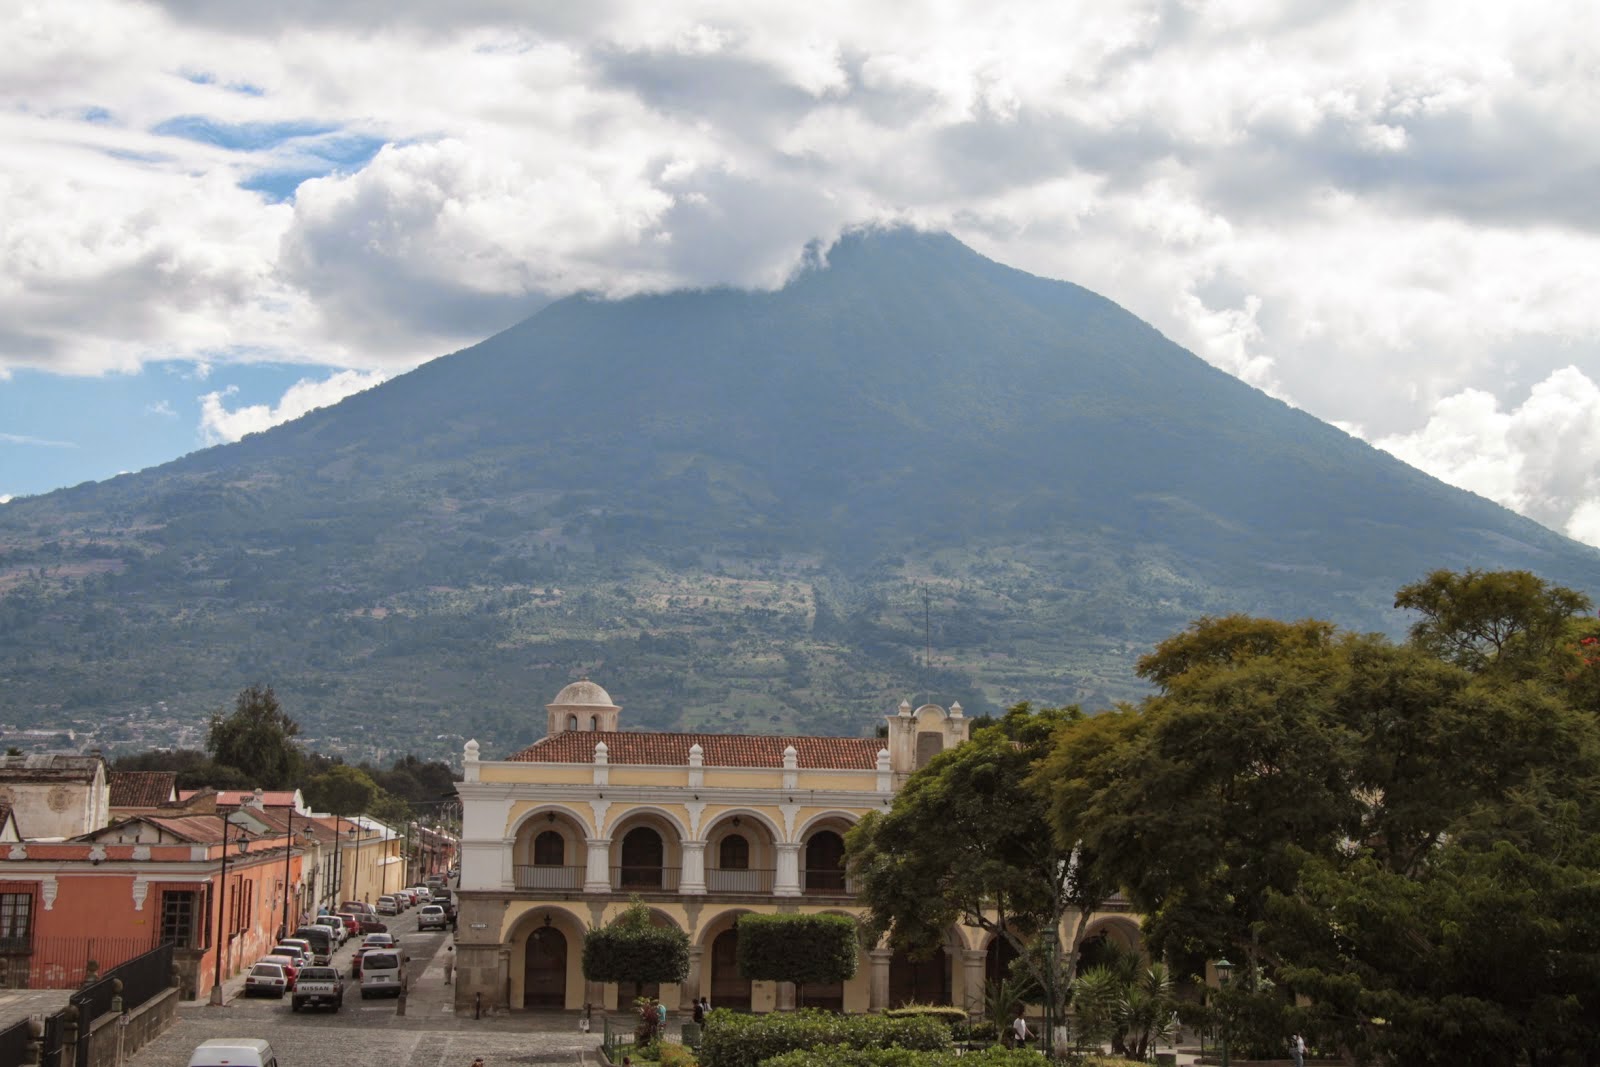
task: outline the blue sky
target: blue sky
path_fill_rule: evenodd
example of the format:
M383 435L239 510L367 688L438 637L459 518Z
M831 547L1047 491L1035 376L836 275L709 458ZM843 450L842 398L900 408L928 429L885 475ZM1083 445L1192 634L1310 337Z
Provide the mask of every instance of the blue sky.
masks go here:
M34 494L160 464L214 442L217 435L204 432L202 396L224 392L229 408L275 404L297 380L324 380L337 369L257 362L208 367L191 363L150 363L134 372L91 377L57 375L22 369L0 384L0 488L11 497Z
M1214 365L1434 474L1590 543L1600 544L1600 114L1600 7L1591 0L1343 0L1026 0L796 5L769 0L533 6L505 0L280 0L88 0L42 5L0 1L9 38L0 114L0 499L144 465L283 421L503 329L549 299L581 291L612 296L686 286L780 286L810 243L874 222L944 229L995 260L1102 292ZM202 383L174 369L211 367Z

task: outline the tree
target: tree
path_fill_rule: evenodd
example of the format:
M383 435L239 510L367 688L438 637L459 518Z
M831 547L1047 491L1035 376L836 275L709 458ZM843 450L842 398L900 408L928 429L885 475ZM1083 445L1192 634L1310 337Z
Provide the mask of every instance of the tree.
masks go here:
M361 769L341 764L309 779L303 788L303 796L312 810L328 812L346 816L370 812L380 791L367 773Z
M303 756L293 739L299 734L299 726L281 708L271 687L253 685L238 693L233 713L225 717L219 712L212 715L209 725L207 749L215 762L237 768L251 779L256 786L268 789L291 788L298 777Z
M1396 593L1395 606L1420 612L1424 616L1411 629L1411 641L1440 658L1475 672L1493 669L1507 672L1519 677L1533 677L1550 659L1567 633L1569 620L1593 605L1588 595L1549 583L1526 570L1485 572L1470 569L1461 575L1448 570L1433 571L1426 579L1403 587Z
M659 927L652 924L650 911L638 898L634 898L627 909L605 926L591 929L585 935L582 958L582 972L588 981L603 982L634 983L636 997L640 995L644 983L679 983L687 976L689 964L689 946L687 934L675 927Z
M797 1003L802 1004L805 984L830 984L844 982L856 974L858 959L858 934L856 922L847 916L827 914L782 914L764 915L751 913L740 916L737 926L738 965L740 973L745 979L794 982L797 987Z
M939 950L947 930L959 923L984 929L1009 942L1043 993L1052 1023L1058 1018L1090 914L1114 887L1105 881L1091 849L1048 832L1046 798L1029 777L1048 750L1054 729L1085 720L1078 708L1033 710L1026 702L1011 708L997 724L978 730L969 742L940 754L910 777L887 813L870 813L847 836L847 854L873 936L888 935L890 943L916 956ZM1059 932L1067 913L1077 911L1078 922L1063 952Z

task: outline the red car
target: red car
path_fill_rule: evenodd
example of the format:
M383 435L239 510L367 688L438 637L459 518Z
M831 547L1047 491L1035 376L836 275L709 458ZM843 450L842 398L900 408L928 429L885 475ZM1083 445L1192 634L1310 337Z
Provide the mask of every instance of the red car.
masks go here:
M361 932L361 922L354 914L341 912L342 913L336 913L334 917L340 920L343 924L349 937L357 937Z

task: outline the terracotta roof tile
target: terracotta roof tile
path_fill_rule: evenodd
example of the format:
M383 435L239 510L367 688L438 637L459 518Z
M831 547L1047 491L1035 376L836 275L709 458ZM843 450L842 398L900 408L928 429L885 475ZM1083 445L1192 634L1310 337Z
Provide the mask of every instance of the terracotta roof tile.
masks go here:
M835 769L868 770L876 768L877 752L886 746L882 739L842 737L568 731L543 739L506 759L512 762L593 763L595 743L605 741L610 764L632 764L688 766L690 747L698 743L703 751L703 766L712 767L782 768L784 748L792 745L796 749L798 765L803 769Z
M125 807L154 808L171 800L174 796L176 773L159 771L113 771L108 774L111 807Z

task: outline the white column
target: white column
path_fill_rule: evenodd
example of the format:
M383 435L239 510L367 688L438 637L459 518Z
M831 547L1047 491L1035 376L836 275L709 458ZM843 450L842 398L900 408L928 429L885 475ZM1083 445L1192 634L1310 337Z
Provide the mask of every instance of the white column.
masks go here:
M774 891L774 896L797 897L801 895L801 890L799 876L798 843L780 843L777 847L777 864Z
M706 842L702 841L683 841L682 846L683 868L681 874L679 891L686 895L702 895L706 894L705 869L704 862Z
M586 838L587 860L586 873L583 891L587 893L610 893L611 887L609 864L609 848L612 841L608 838Z
M889 1005L890 966L894 951L886 948L869 949L870 971L869 1010L878 1011L887 1009Z
M969 1012L982 1012L983 1006L987 954L985 950L962 949L962 959L964 974L964 1005Z

